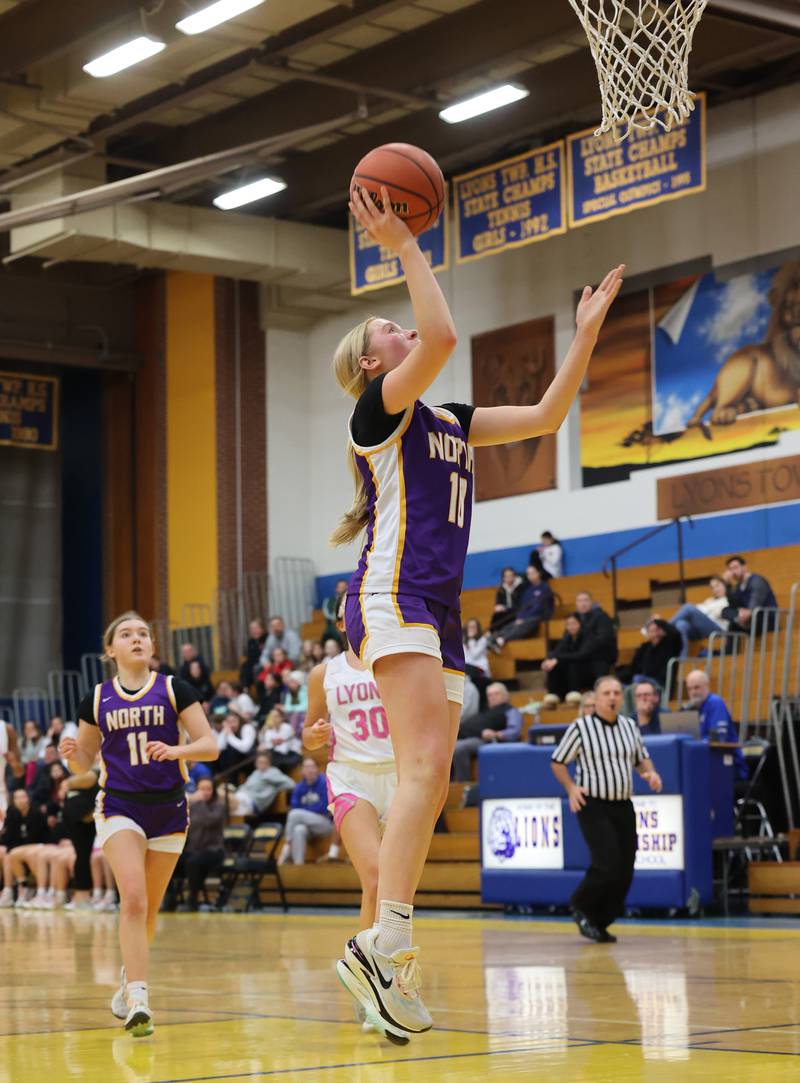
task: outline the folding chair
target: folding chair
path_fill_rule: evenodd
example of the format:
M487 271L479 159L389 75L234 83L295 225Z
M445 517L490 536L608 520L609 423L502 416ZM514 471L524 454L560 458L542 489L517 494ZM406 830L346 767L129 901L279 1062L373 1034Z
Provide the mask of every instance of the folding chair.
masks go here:
M244 910L261 907L261 882L264 876L271 876L275 878L278 892L284 912L288 912L288 905L276 856L283 831L282 825L272 823L259 826L253 832L250 844L245 853L234 858L231 876L230 893L240 878L245 878L250 890Z
M253 837L251 828L245 824L234 824L226 827L223 834L224 846L226 856L218 872L219 882L219 891L216 905L220 910L227 904L231 896L239 876L236 866L236 861L247 854L252 844Z

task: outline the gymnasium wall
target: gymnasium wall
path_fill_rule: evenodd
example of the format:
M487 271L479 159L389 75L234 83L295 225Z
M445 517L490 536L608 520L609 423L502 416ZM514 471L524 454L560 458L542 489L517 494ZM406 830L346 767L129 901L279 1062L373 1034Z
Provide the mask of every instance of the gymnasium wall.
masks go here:
M708 257L716 267L800 246L796 177L800 176L800 85L711 110L708 119L708 187L703 193L581 228L538 244L449 269L439 276L460 333L455 355L429 393L429 401L471 400L470 338L478 333L538 316L555 314L557 358L566 352L574 325L574 291L587 282L597 282L612 263L625 261L629 278ZM311 529L288 532L271 519L270 547L273 557L289 551L313 559L323 587L327 578L354 566L354 552L330 550L326 538L353 491L342 450L349 407L331 378L329 364L332 348L345 331L369 314L380 314L409 326L414 320L402 289L377 292L346 314L319 323L307 334L269 331L267 344L271 385L280 382L281 396L269 403L270 448L294 446L291 485L276 491L283 479L271 473L270 507L290 498L297 522L310 521ZM525 554L544 527L570 541L576 564L570 572L596 566L606 553L656 521L656 478L709 468L709 459L644 470L623 481L581 490L577 403L558 435L558 490L478 503L474 515L466 580L473 586L493 581L506 556ZM784 545L794 514L800 522L800 506L787 513L783 508L729 515L714 527L712 516L703 522L703 545L726 549L738 534L737 522L762 545ZM800 433L785 433L777 446L713 459L713 467L800 452ZM642 563L667 558L643 547L634 559ZM295 418L305 415L312 419L298 431ZM302 468L307 459L312 467L303 478Z

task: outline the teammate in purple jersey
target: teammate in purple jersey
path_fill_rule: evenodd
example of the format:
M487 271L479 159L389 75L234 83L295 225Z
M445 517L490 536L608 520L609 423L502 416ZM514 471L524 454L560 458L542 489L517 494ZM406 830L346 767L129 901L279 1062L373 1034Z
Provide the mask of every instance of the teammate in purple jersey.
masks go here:
M161 901L185 842L189 819L183 786L188 776L184 762L217 760L218 746L194 690L185 682L150 671L149 662L155 650L148 623L134 612L126 612L113 621L103 636L105 658L116 664L116 677L96 686L80 705L78 736L61 740L59 751L75 774L88 770L100 754L101 770L95 816L98 838L116 879L120 897L119 937L123 963L120 987L111 1002L112 1013L125 1021L125 1029L137 1037L153 1033L153 1023L148 1001L149 950ZM183 730L191 743L181 743Z
M579 390L604 318L622 283L622 264L609 272L595 291L585 286L577 308L575 337L551 385L538 404L486 408L454 403L432 408L419 401L445 365L456 344L455 326L440 287L407 226L392 211L387 192L382 188L383 211L356 189L351 191L350 211L376 242L400 258L418 329L405 329L385 318L371 317L354 328L337 347L333 364L336 380L357 402L350 420L350 460L356 487L355 502L331 538L333 545L351 543L366 529L366 541L346 601L346 629L351 647L372 670L387 714L397 766L398 785L379 852L378 925L351 938L336 968L341 981L364 1008L369 1021L392 1040L401 1042L430 1028L432 1021L420 995L416 948L412 947L412 904L437 819L447 797L450 765L463 696L464 666L459 599L471 520L473 447L508 443L557 431Z

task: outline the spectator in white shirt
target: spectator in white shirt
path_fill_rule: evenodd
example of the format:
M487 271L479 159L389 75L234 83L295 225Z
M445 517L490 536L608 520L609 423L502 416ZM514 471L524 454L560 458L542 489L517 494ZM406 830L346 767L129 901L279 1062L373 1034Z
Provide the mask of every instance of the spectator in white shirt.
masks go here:
M259 735L258 748L271 752L273 765L287 772L302 762L301 747L301 740L296 734L294 727L280 706L276 706L269 714Z
M544 531L540 536L540 542L537 547L543 570L548 578L559 578L563 571L563 550L561 544L550 531Z
M220 752L217 768L221 771L226 771L248 758L254 748L257 736L255 726L234 712L229 712L222 722L222 729L217 739Z
M730 622L721 615L729 605L726 584L720 576L712 576L710 580L711 595L697 605L683 604L670 621L680 633L682 641L682 658L687 658L690 640L704 639L716 631L727 631Z
M273 651L278 647L282 648L293 662L297 662L301 655L301 642L297 632L286 627L282 617L277 616L272 618L269 623L269 632L262 651L259 666L263 668L271 663Z
M477 688L479 695L480 709L484 709L486 705L486 689L492 680L490 667L488 659L488 640L482 629L480 622L476 619L470 618L463 627L463 642L465 658L465 673Z

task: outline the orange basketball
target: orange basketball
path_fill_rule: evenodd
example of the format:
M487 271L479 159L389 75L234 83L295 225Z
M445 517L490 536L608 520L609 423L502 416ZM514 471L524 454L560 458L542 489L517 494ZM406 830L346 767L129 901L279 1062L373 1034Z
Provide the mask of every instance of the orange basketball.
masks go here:
M436 223L444 205L445 185L443 175L436 161L425 151L413 145L402 143L388 143L375 148L366 154L357 165L351 181L351 188L360 187L378 206L382 205L380 186L386 186L394 212L405 221L413 234L418 235Z

